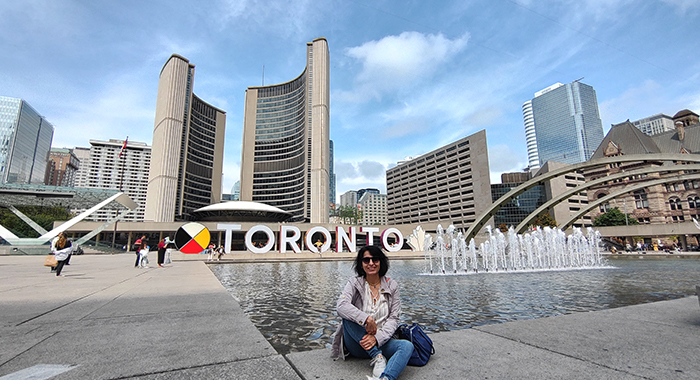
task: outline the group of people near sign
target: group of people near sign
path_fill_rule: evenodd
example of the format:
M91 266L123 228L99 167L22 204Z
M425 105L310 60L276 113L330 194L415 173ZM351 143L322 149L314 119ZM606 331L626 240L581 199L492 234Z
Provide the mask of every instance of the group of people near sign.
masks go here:
M205 251L208 255L207 261L213 261L215 257L216 262L217 261L218 261L222 258L225 253L225 249L223 245L217 247L212 243L211 242Z
M136 254L135 268L148 268L147 264L149 263L148 256L150 249L147 238L144 234L143 236L135 241L134 246L134 250ZM171 263L169 245L173 244L169 237L165 237L160 240L157 245L157 263L158 267L164 267L164 264Z

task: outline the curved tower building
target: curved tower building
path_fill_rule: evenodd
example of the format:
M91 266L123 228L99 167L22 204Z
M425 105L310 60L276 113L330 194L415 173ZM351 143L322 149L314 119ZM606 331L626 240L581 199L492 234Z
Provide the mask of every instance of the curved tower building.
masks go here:
M225 112L210 105L193 94L194 66L185 58L174 53L165 64L160 74L157 99L145 216L145 221L166 222L189 219L190 211L221 201L221 187L225 125L226 117Z
M240 200L269 204L291 213L293 222L328 223L329 209L329 180L330 176L329 149L329 50L326 38L319 38L307 44L307 67L297 78L285 83L250 88L246 89L241 170Z
M528 169L536 169L540 167L537 146L536 134L532 108L532 101L527 101L522 105L523 113L527 148L528 158Z

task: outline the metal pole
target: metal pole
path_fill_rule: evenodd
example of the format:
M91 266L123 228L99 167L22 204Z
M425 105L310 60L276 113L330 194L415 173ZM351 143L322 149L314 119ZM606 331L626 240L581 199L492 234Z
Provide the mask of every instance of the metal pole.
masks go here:
M625 215L626 224L627 226L629 225L628 222L628 218L626 206L626 199L622 200L624 201L624 205Z
M120 157L123 153L121 169L120 170L120 174L119 191L122 192L124 172L124 169L127 151L126 146L128 142L128 136L124 143L124 149L120 153ZM112 248L115 248L117 229L118 224L118 220L115 220L112 241ZM116 215L118 215L120 211L115 210Z

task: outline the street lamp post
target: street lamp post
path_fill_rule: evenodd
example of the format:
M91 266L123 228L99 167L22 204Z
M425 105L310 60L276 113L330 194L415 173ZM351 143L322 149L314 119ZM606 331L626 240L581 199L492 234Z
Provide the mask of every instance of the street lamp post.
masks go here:
M122 160L120 173L119 192L122 192L124 175L124 169L126 157L126 148L128 141L128 135L124 142L121 150L118 157ZM118 220L115 220L112 241L112 248L115 248ZM115 209L116 217L119 213L119 209Z

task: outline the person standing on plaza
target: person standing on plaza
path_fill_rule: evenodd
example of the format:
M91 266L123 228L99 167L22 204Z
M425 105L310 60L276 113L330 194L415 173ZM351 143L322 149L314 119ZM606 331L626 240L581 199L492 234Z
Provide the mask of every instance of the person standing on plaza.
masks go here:
M214 252L215 245L212 243L210 243L207 248L206 251L208 255L208 261L212 261L213 260Z
M145 235L143 235L139 240L138 238L134 244L134 246L136 257L135 268L136 268L140 267L141 259L141 253L140 255L141 250L145 248L147 245L147 240Z
M172 264L171 255L174 248L174 242L170 240L169 236L165 238L166 249L165 252L165 259L164 264Z
M355 275L349 279L337 303L337 313L342 319L333 337L332 358L344 358L349 355L360 358L371 358L370 364L373 368L373 376L366 376L370 380L396 380L407 364L414 349L412 342L392 338L399 325L401 306L399 288L396 282L385 276L389 268L388 258L378 246L366 246L360 249L353 264Z
M165 239L161 239L159 243L158 244L158 257L157 262L159 267L163 267L163 265L165 257L165 253L167 244L166 245Z

